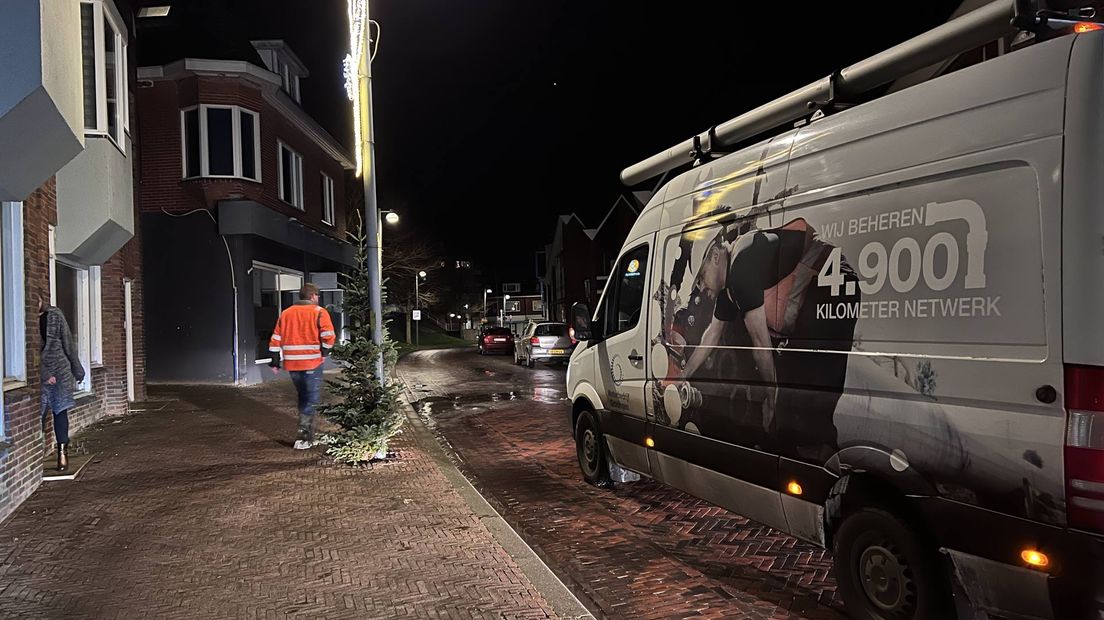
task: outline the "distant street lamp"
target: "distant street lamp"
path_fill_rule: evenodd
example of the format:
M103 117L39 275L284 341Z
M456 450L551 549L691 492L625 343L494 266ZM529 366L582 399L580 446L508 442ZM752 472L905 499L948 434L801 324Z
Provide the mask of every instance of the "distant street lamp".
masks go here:
M393 225L397 225L400 219L398 213L393 211L386 211L385 221L389 224Z
M505 319L506 317L506 302L511 298L509 294L503 294L502 314L501 312L502 317L501 322L504 327L506 323Z
M487 295L493 292L492 289L487 288L489 289L485 289L483 297L483 307L484 319L487 315Z
M419 284L420 280L426 277L427 273L423 270L417 273L415 279L415 308L416 310L420 309ZM415 322L415 345L419 345L419 326L420 320Z

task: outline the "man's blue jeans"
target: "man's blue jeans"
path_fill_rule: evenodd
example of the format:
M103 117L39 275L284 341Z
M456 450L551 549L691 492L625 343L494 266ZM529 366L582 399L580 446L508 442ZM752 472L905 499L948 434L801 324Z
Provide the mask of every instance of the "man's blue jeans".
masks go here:
M290 371L290 375L298 394L298 406L299 418L297 438L312 442L314 441L314 420L315 408L319 400L323 381L323 371L321 366L313 370L307 371Z

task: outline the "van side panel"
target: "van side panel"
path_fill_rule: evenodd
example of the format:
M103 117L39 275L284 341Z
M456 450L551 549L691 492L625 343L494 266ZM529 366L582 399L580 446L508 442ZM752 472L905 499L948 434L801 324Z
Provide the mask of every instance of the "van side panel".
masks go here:
M1066 113L1068 130L1066 134L1064 166L1063 256L1063 281L1064 355L1066 363L1104 366L1104 111L1104 32L1077 36L1070 64Z
M745 414L762 406L740 386L755 378L749 354L734 349L727 338L707 346L702 343L703 331L713 322L714 300L696 285L708 259L706 247L720 229L718 221L734 226L767 226L780 210L786 185L786 160L793 136L771 140L692 170L672 182L662 209L661 229L655 243L656 261L651 280L649 344L649 406L655 447L649 453L653 477L778 529L789 529L777 484L778 456L762 450L760 422ZM695 356L706 361L691 369Z
M1066 69L1074 37L1061 38L930 81L803 128L795 141L788 184L798 190L785 201L784 222L805 222L824 245L812 259L815 274L801 301L799 323L785 325L780 356L796 369L781 378L778 409L783 448L799 443L811 413L804 403L837 399L832 413L835 436L825 441L839 453L825 464L808 451L793 458L843 472L856 468L881 476L907 493L931 494L1055 525L1065 525L1063 454L1065 415L1061 402L1040 402L1035 391L1045 386L1062 390L1061 275L1061 168Z

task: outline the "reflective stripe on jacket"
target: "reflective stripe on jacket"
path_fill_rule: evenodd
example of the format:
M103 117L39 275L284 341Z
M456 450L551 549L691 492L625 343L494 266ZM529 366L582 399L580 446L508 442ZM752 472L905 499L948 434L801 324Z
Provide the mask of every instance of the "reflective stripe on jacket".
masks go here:
M281 313L270 340L269 347L272 357L271 365L278 367L282 364L288 371L300 371L313 370L321 365L324 357L336 342L336 336L330 316L326 309L308 301L300 301Z

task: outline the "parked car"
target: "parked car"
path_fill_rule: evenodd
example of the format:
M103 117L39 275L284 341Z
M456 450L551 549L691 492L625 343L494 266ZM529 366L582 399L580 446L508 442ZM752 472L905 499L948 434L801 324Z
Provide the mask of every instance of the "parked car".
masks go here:
M560 322L531 322L515 342L514 359L516 364L523 364L532 369L536 361L555 363L567 363L575 349L577 342L572 335L568 325Z
M478 343L479 355L485 355L493 353L502 354L510 354L514 349L514 336L509 328L493 326L481 329Z
M998 35L1018 3L993 2L928 34L713 129L694 142L722 149L768 131L769 138L721 157L700 156L698 166L671 178L640 213L593 313L578 303L571 318L580 342L566 373L577 455L584 479L599 486L639 473L831 550L839 592L852 618L1104 618L1104 260L1100 253L1104 231L1104 34L1099 23L1065 27L1070 34L1037 42L868 101L852 90L854 106L810 117L805 103L863 82L870 89L931 63L934 54L955 55ZM628 184L685 164L691 147L672 148L621 173Z

